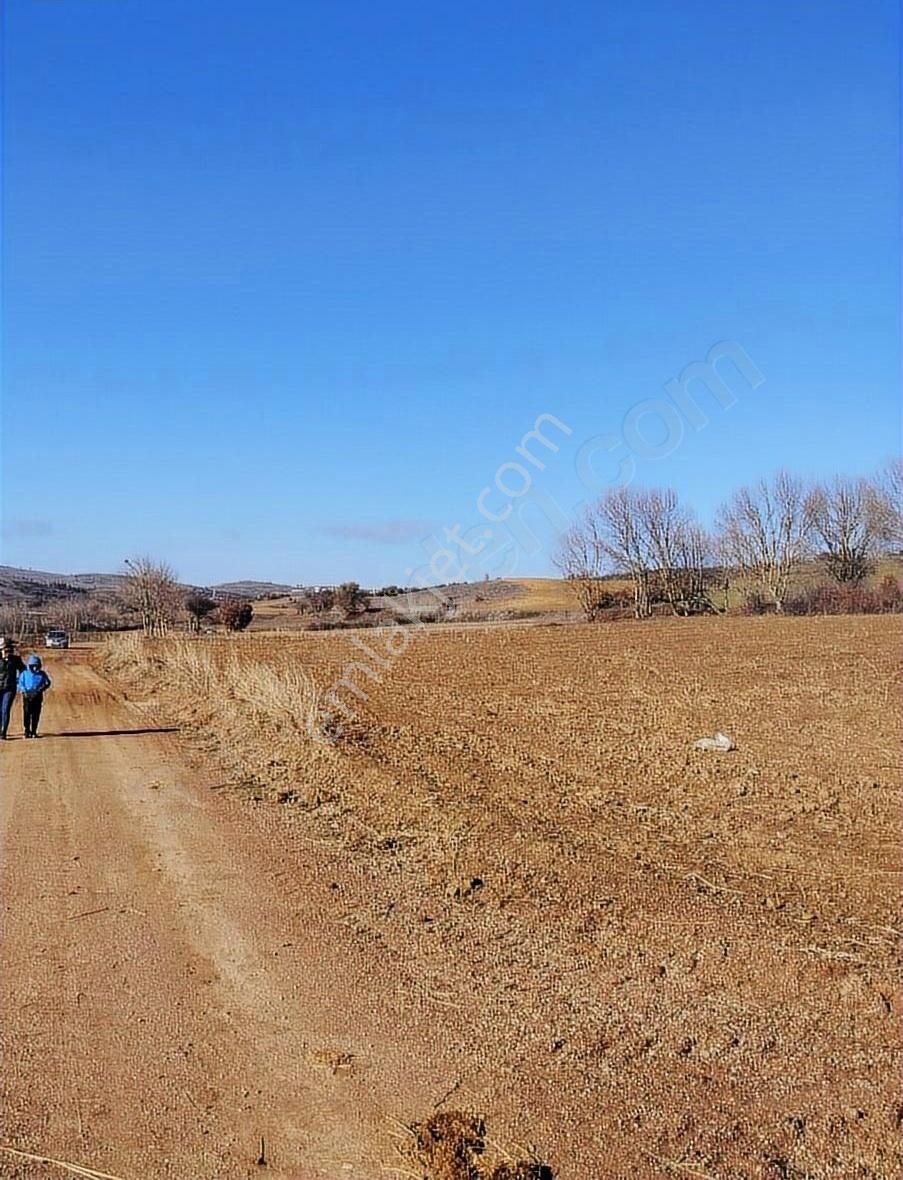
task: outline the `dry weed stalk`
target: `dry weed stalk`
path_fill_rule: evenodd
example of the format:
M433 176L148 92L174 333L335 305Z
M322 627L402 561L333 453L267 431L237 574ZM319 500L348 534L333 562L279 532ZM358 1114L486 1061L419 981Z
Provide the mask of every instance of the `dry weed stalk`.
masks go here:
M124 1178L89 1168L85 1166L44 1156L39 1154L27 1152L4 1145L0 1145L0 1150L23 1160L50 1165L76 1175L82 1176L94 1180L122 1180Z

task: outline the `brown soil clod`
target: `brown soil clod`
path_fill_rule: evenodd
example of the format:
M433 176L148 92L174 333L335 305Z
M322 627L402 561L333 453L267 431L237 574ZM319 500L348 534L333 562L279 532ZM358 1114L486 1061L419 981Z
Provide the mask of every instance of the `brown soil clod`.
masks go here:
M425 1123L415 1126L416 1142L421 1161L429 1170L429 1180L482 1180L482 1176L473 1159L474 1155L482 1154L485 1147L485 1126L483 1120L460 1112L446 1111L435 1114Z
M447 896L457 901L465 902L473 900L484 887L485 883L481 876L472 876L451 883L447 890Z
M554 1180L553 1172L548 1166L534 1161L506 1162L493 1166L475 1158L484 1155L486 1144L485 1122L482 1118L457 1111L445 1111L432 1116L427 1122L413 1126L420 1163L429 1170L424 1180Z
M547 1165L531 1162L522 1162L513 1164L501 1164L494 1169L491 1180L554 1180L553 1172Z

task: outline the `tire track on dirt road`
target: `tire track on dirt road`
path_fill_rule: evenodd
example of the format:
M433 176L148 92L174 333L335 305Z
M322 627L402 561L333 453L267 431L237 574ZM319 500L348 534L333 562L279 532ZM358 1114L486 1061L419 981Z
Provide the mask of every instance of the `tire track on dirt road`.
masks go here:
M390 1145L380 1091L394 1102L447 1088L447 1074L424 1053L403 1082L396 1074L399 1046L392 1020L391 988L381 990L382 1005L371 1002L381 982L341 944L344 929L328 910L328 883L311 879L310 889L283 899L273 887L273 867L250 833L191 779L172 737L147 731L144 718L73 652L57 668L42 741L8 741L0 752L3 916L2 966L4 1143L21 1150L75 1162L134 1180L161 1177L244 1177L256 1173L262 1139L271 1177L379 1177ZM0 1176L59 1176L56 1168L0 1157Z

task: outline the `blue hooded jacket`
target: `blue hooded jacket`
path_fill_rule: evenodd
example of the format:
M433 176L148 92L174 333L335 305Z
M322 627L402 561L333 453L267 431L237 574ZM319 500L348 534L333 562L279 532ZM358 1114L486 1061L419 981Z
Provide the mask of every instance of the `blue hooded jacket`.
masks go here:
M18 676L18 692L25 694L31 694L42 693L51 687L51 680L42 669L40 657L32 656L27 662L26 668Z

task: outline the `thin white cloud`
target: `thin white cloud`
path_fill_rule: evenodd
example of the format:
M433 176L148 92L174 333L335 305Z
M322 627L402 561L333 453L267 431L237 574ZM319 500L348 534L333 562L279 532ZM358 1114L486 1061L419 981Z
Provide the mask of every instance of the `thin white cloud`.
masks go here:
M322 526L321 532L344 539L374 542L387 545L401 545L420 539L430 531L430 523L422 520L410 519L399 519L368 523L339 523Z
M38 518L14 518L3 521L0 532L5 540L22 540L44 538L52 535L54 528L51 520Z

